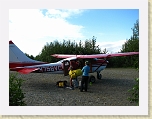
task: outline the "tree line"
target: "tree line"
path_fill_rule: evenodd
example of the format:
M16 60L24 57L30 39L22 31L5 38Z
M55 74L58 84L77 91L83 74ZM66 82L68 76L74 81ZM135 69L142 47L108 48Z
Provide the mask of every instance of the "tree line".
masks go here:
M94 36L93 35L92 39L86 39L84 43L80 40L80 42L79 43L73 42L70 40L63 40L63 42L60 42L57 40L54 41L46 44L43 48L40 54L35 57L34 59L43 61L48 62L55 62L59 60L60 60L60 59L55 58L50 55L55 54L85 54L83 55L88 54L97 54L101 53L101 48L100 50L99 45L96 45L96 40Z
M73 42L70 40L63 40L63 42L60 42L57 40L54 41L49 43L47 42L45 46L42 49L41 53L35 57L32 55L28 55L26 52L25 54L29 57L36 60L47 62L55 62L59 60L61 60L50 56L53 54L84 54L82 55L91 54L104 54L109 52L106 49L106 48L102 51L100 47L96 43L96 39L94 35L91 39L86 39L83 43L80 39L79 43L78 43L74 41ZM123 44L122 45L121 53L126 52L139 52L139 20L136 20L136 24L135 22L133 28L131 28L133 34L131 35L130 39L126 39L126 42ZM109 61L108 67L139 67L139 56L137 55L133 56L123 57L115 57L108 59Z
M131 35L130 39L126 39L126 41L122 46L122 48L120 52L122 53L127 52L139 52L139 20L136 20L136 23L134 23L134 27L132 28L131 29L133 34ZM116 57L109 59L109 63L110 62L108 66L109 67L132 67L139 68L139 55L133 55L133 56L117 57Z

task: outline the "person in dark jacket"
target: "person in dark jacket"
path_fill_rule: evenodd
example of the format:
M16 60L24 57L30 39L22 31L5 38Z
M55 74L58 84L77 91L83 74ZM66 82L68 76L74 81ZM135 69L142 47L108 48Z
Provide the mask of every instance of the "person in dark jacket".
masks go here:
M90 69L88 60L87 62L86 60L85 65L82 69L82 74L83 72L82 76L82 80L81 83L80 91L81 93L84 89L87 93L88 83L89 75Z

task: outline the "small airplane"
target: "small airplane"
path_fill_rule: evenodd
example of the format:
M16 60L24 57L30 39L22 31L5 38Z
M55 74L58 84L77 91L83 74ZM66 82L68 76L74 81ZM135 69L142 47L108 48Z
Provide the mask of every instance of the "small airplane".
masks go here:
M69 73L70 62L75 62L79 61L80 65L81 64L79 68L82 68L85 64L85 60L89 61L90 71L90 73L98 72L97 73L97 78L101 80L102 76L100 72L105 69L108 63L107 58L115 57L120 56L126 56L137 55L140 53L138 52L129 52L123 53L105 54L101 54L83 55L78 55L56 54L50 55L56 58L61 58L63 59L59 61L54 63L49 63L35 60L31 59L24 54L12 41L9 41L9 67L10 71L16 71L23 74L34 73L41 73L60 74L64 74L64 76L67 76ZM96 80L95 76L91 75L90 76L88 81L94 83Z

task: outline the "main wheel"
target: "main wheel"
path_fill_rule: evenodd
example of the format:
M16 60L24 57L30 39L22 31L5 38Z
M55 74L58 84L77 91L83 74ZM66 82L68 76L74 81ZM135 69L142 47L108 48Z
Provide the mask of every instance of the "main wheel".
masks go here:
M99 80L102 79L102 75L98 72L97 73L97 77Z
M95 76L91 75L89 78L89 82L94 83L95 83L96 79L95 80Z

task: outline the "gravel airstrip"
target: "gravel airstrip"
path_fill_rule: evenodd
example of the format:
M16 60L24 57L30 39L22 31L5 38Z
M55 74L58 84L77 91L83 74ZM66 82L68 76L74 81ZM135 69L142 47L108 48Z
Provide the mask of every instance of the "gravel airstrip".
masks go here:
M25 80L22 85L22 89L25 94L25 98L24 99L27 106L136 106L136 104L134 103L128 102L130 101L126 99L131 95L128 91L130 88L131 90L135 83L135 78L139 77L139 73L136 69L126 68L107 68L101 72L102 74L102 79L100 80L97 79L96 82L91 85L88 86L88 92L80 92L78 88L76 88L73 90L71 90L67 88L59 88L56 86L56 82L62 80L60 81L67 80L69 85L69 76L63 76L63 74L50 74L38 73L22 74L18 74L18 78L19 77ZM81 80L81 76L79 76L77 80ZM92 74L96 77L96 72ZM11 72L9 73L13 73L15 72Z

